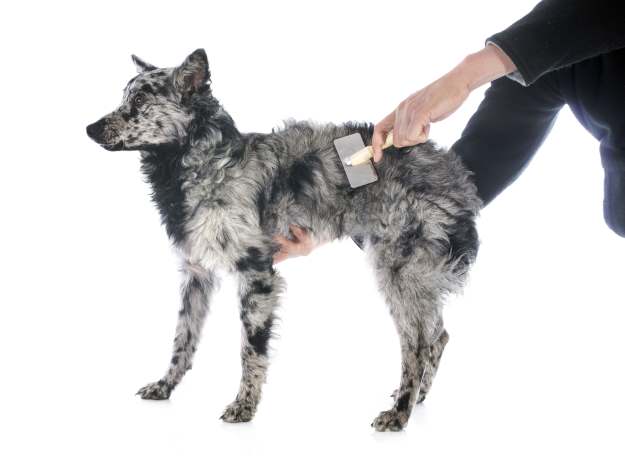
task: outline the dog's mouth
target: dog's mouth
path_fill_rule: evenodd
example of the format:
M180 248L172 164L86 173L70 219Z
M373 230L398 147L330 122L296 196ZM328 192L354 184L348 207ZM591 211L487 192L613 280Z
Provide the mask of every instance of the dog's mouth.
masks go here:
M124 144L121 140L116 143L112 144L104 144L100 143L99 145L103 147L105 149L109 151L119 151L124 149Z

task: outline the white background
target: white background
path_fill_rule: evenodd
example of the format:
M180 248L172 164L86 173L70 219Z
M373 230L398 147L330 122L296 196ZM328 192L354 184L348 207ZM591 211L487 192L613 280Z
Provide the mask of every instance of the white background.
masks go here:
M480 49L485 38L528 12L534 1L450 0L399 2L148 2L4 3L0 10L2 125L0 273L0 454L124 455L129 454L362 454L624 454L623 440L625 313L623 297L625 242L606 227L602 217L602 173L597 144L565 108L549 138L522 178L483 212L478 225L483 245L464 296L451 298L444 314L451 337L429 399L415 411L405 432L378 435L368 426L378 412L391 406L389 395L400 380L398 339L358 248L349 241L326 245L307 258L291 260L278 267L289 283L263 400L253 423L232 426L218 420L224 406L234 398L239 380L239 325L233 284L227 278L215 299L194 367L168 402L145 402L132 395L141 386L160 377L168 363L178 307L178 266L140 173L138 152L107 152L88 140L83 128L117 106L126 81L134 75L131 52L160 66L174 66L198 46L207 49L215 93L243 130L266 132L288 117L321 121L378 120L408 95L448 70L469 52ZM433 139L446 146L453 144L484 93L478 89L459 112L430 131ZM344 283L362 282L353 289Z

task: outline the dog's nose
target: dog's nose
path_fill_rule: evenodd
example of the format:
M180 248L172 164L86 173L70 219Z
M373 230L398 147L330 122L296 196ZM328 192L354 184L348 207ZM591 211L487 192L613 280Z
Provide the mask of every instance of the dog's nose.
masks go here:
M99 139L101 136L105 128L105 119L100 119L100 120L94 123L87 126L86 129L87 135L91 138L95 140Z

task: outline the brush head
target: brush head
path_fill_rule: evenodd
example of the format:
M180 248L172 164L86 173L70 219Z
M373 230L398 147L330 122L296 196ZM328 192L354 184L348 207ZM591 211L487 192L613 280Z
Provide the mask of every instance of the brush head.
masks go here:
M356 153L367 149L359 133L355 133L350 135L334 140L334 144L344 170L351 187L356 188L377 181L378 177L376 172L370 160L371 155L363 162L359 163L352 157Z

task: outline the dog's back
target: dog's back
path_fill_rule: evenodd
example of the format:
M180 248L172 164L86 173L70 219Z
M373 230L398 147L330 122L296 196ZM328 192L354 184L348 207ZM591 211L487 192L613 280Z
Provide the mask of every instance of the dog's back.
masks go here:
M446 242L453 256L459 252L474 255L477 245L477 236L472 236L474 218L481 205L469 173L454 154L436 147L432 142L402 149L388 148L384 158L376 167L379 181L356 189L350 187L333 144L335 138L358 132L366 143L370 142L373 130L372 124L347 123L342 125L320 125L307 122L288 122L285 127L267 135L256 136L249 144L251 157L248 173L263 182L258 199L263 227L269 234L286 233L290 224L306 227L320 240L325 241L346 236L366 237L373 241L390 236L394 238L400 237L405 230L419 225L442 243ZM267 162L273 163L268 170Z

